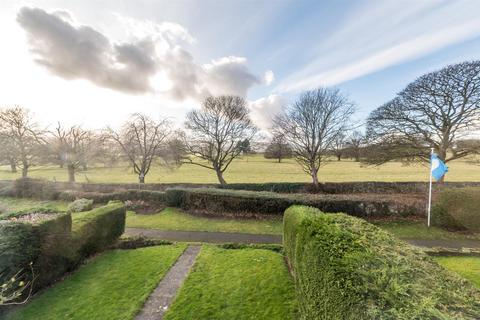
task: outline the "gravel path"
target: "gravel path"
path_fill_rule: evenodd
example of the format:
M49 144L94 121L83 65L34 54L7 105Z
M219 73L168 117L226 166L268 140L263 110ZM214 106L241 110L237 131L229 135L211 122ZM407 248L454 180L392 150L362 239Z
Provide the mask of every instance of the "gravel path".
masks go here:
M154 229L130 228L126 228L125 233L126 236L138 236L142 235L146 237L172 241L191 242L223 243L248 243L271 244L282 244L282 235L270 235L256 234L236 233L214 232L192 231L166 231Z
M179 258L177 261L160 282L156 289L154 290L145 303L142 309L135 319L138 320L157 320L162 319L169 306L173 301L178 291L183 283L196 259L196 258L200 251L201 246L189 246Z

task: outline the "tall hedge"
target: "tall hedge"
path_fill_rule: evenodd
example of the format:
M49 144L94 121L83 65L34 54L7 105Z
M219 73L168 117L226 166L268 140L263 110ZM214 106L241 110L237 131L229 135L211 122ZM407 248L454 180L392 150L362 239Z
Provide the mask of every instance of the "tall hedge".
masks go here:
M446 189L439 193L435 198L432 210L432 222L434 225L446 228L452 228L465 229L474 232L480 232L480 188L470 187L472 188Z
M93 253L101 251L111 244L124 233L126 212L125 206L121 202L113 201L107 205L87 212L75 213L72 214L73 220L73 227L72 232L73 244L81 257L87 256Z
M399 240L388 233L360 219L341 214L325 214L315 208L300 206L293 206L286 211L284 218L284 247L295 281L301 319L476 319L480 319L480 291L467 281L445 270L418 249Z
M290 205L301 204L316 207L322 210L330 212L345 212L352 215L364 217L371 216L387 216L391 215L404 216L418 214L418 209L414 206L407 203L392 202L385 198L379 199L357 196L349 196L339 197L335 195L282 194L270 192L259 192L239 190L231 190L207 188L173 188L166 190L166 203L170 206L181 207L188 210L199 210L210 215L236 214L241 215L249 214L260 215L281 215ZM422 214L424 209L422 205Z

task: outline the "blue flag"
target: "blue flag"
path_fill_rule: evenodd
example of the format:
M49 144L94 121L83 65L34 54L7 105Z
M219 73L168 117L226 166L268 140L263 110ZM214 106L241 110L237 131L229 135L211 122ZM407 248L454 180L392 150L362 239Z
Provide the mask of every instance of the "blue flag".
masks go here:
M448 173L448 168L443 161L439 159L437 155L433 154L431 156L431 173L434 178L438 181L439 180L444 176L447 171Z

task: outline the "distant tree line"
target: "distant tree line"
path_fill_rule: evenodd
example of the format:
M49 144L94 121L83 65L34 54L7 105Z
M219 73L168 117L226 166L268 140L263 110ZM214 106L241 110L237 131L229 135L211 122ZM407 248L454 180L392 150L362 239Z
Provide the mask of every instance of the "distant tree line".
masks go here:
M281 163L285 159L293 158L311 178L314 185L319 185L319 169L330 162L349 159L369 165L380 165L389 161L428 161L431 147L445 163L477 153L480 149L480 61L471 61L448 66L440 70L423 75L410 84L390 101L372 111L365 124L353 123L351 119L355 111L355 104L337 89L320 88L302 93L293 103L285 106L282 113L275 115L270 133L271 138L263 151L265 158ZM27 177L31 166L54 164L66 169L70 183L75 181L76 174L100 163L107 167L127 162L138 177L139 183L144 183L153 165L174 168L185 164L199 166L214 171L220 184L226 184L225 173L235 159L253 152L253 147L258 139L258 130L251 120L247 103L243 98L235 96L211 96L204 99L201 108L188 112L183 130L174 131L170 122L165 119L157 120L140 113L133 114L119 129L107 128L100 130L91 130L78 125L70 126L60 123L53 129L44 128L39 125L28 110L18 106L0 109L0 164L9 166L12 172L21 171L22 177Z

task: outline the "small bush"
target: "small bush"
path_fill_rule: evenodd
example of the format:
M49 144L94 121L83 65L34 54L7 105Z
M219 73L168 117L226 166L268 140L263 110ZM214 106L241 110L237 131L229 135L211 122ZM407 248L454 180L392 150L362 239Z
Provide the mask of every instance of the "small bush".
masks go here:
M324 214L315 208L299 206L293 206L286 211L284 218L284 249L289 261L295 281L301 319L472 319L480 319L480 291L467 281L445 270L418 249L399 240L388 233L360 219L341 214Z
M432 210L432 223L437 226L448 228L465 229L474 232L480 232L480 188L472 188L446 189L440 192L434 201L434 204Z
M81 198L81 199L76 200L68 205L68 212L70 212L74 213L87 211L92 210L94 201L90 199Z

